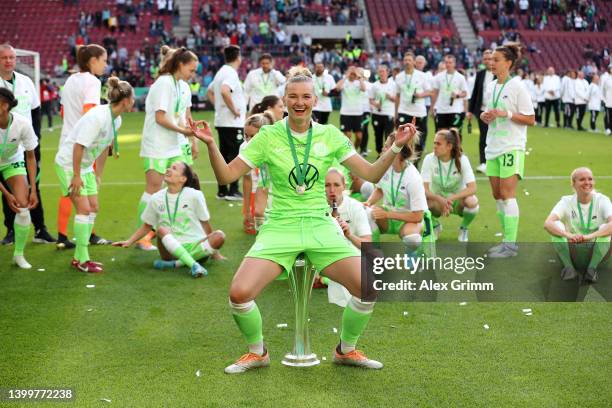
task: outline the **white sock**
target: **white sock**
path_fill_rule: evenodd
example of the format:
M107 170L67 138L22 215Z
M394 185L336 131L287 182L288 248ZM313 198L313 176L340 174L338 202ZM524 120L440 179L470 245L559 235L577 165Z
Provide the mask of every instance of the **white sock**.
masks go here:
M465 207L463 211L469 213L473 214L477 214L479 211L479 205L475 206L477 207L471 208Z
M161 239L162 243L167 250L172 254L176 253L175 252L181 245L172 234L167 234Z
M517 201L514 197L510 199L504 201L504 212L506 216L517 217L519 216L519 209Z
M496 207L497 211L501 212L502 214L505 212L504 209L505 205L504 204L504 200L500 199L497 199L496 202Z
M19 212L15 215L15 223L22 226L29 226L31 223L31 218L29 209L25 208L19 208Z
M422 241L422 238L420 234L410 234L402 237L402 242L407 246L409 250L413 250L419 247Z

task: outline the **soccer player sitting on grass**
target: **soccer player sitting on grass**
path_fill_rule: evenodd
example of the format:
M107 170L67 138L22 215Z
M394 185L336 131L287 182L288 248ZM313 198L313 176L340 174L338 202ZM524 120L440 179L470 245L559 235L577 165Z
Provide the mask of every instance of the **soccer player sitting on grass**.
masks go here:
M355 348L358 339L365 329L374 307L374 302L361 301L361 262L358 251L343 236L335 220L329 216L329 208L325 196L323 177L335 159L344 164L360 177L376 183L381 178L399 152L417 133L413 124L407 124L399 128L394 145L373 164L358 155L350 141L335 126L318 124L312 121L312 109L316 102L313 77L307 69L297 67L292 70L286 85L285 102L289 113L287 118L272 125L262 127L239 156L227 164L217 147L209 127L204 122L201 128L194 128L197 137L206 143L212 167L219 184L227 184L237 180L252 169L267 163L274 188L271 192L272 199L268 217L258 234L254 244L246 255L232 281L229 294L229 302L233 317L248 344L249 352L225 369L228 374L242 373L250 369L268 366L271 359L263 341L262 318L255 300L261 291L285 271L291 270L298 255L303 252L317 270L346 287L353 296L343 314L340 341L334 352L334 363L376 369L382 368L382 363L370 359Z
M209 221L210 217L204 196L200 189L199 181L190 166L182 162L175 162L165 171L164 180L167 187L153 194L142 215L142 224L128 240L113 243L114 246L129 247L155 228L158 238L159 252L162 259L154 261L154 269L168 269L186 266L190 268L191 274L195 279L208 274L207 270L196 261L205 261L210 257L218 259L223 259L218 251L224 243L225 235L221 230L214 231Z
M369 208L368 213L373 234L373 240L378 241L381 233L398 234L400 238L407 246L411 250L417 249L421 245L424 215L428 210L424 187L421 176L416 168L411 162L415 157L415 148L418 138L412 138L395 158L392 165L385 174L377 185L375 190L364 204ZM387 139L383 151L388 151L394 143L396 136L396 132L392 132ZM382 206L376 205L381 199L384 201Z
M544 228L549 232L555 249L564 267L561 272L561 279L570 280L578 276L577 269L586 269L584 276L585 281L595 283L598 279L597 266L609 255L612 230L612 205L608 197L594 190L595 182L590 168L582 167L574 170L571 175L572 188L576 191L573 195L563 196L553 209L544 224Z
M61 191L64 196L70 196L76 211L73 228L76 238L76 244L75 255L72 261L72 266L83 272L96 273L103 271L102 264L90 260L88 249L91 234L99 208L98 201L98 187L111 144L114 154L118 156L119 150L117 139L117 133L122 123L121 114L130 112L134 104L134 92L130 84L115 77L111 77L108 81L108 105L99 105L91 109L77 121L74 127L66 137L55 158L55 170L59 178ZM92 167L96 162L96 170Z
M5 88L0 88L0 136L3 142L0 146L0 173L10 189L0 183L0 191L5 198L12 211L16 213L13 225L15 237L15 244L13 262L23 269L30 269L31 265L26 260L24 256L24 250L30 229L31 224L30 209L35 208L38 203L36 184L36 162L34 150L38 144L37 138L31 125L26 119L17 114L10 113L11 109L17 106L18 101L10 90ZM22 159L26 150L26 162Z
M455 128L439 130L434 138L434 151L425 157L421 170L428 206L432 213L435 224L437 217L457 214L463 218L459 233L458 241L463 242L468 242L468 227L477 215L479 208L478 201L475 195L476 187L475 177L468 158L462 152L460 136ZM439 224L435 228L438 233L441 228Z

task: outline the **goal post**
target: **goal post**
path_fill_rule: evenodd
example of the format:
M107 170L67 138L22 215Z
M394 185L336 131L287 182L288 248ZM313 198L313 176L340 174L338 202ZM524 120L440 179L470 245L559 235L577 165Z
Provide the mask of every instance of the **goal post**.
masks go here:
M16 71L21 73L31 78L35 85L38 93L40 96L40 54L37 52L28 50L20 49L15 49L16 54L17 58L16 65Z

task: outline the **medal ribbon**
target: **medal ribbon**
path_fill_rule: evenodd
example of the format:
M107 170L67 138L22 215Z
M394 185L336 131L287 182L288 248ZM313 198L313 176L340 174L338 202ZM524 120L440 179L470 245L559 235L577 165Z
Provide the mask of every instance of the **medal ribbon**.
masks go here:
M291 150L292 156L294 162L298 186L303 185L306 174L308 167L308 162L310 150L312 142L312 125L309 127L308 132L303 162L301 167L299 163L295 146L291 132L288 119L287 118L286 125L286 129L288 141Z
M501 96L503 90L510 78L509 76L504 82L501 87L499 92L496 97L496 92L497 82L495 83L492 98L493 96L493 108L495 108L495 110L498 106L499 100Z
M182 194L182 190L181 190L178 195L175 203L174 210L173 214L171 216L170 209L168 198L168 192L166 191L165 199L166 205L166 209L169 220L171 226L173 226L175 222L179 204L181 195Z
M446 179L446 183L444 179L442 164L439 158L438 159L439 174L440 184L443 190L444 190L449 179L452 171L453 165L453 160L451 159L448 170L447 169Z
M584 224L583 215L580 203L577 198L577 205L580 219L580 223L581 231L588 234L590 231L590 226L592 217L592 213L594 205L594 198L592 198L591 201L589 208L588 218L586 226L586 228Z
M391 203L393 208L396 208L396 203L399 193L399 191L403 177L407 167L402 170L402 171L398 182L396 187L394 188L393 176L395 172L393 169L391 172Z

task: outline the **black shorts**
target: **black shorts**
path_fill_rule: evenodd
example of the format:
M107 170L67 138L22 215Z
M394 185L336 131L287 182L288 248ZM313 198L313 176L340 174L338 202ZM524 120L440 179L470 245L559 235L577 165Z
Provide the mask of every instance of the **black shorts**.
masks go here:
M312 114L313 118L317 123L322 124L327 124L329 119L330 112L317 111L313 111Z
M465 113L449 113L445 114L435 114L435 121L436 131L443 129L457 128L460 132L462 127L462 126L465 115Z
M363 119L363 115L340 115L340 130L344 132L361 132L361 128L362 128L361 124Z
M374 113L372 115L372 124L375 130L379 129L382 130L385 135L389 134L393 131L394 127L393 118L392 116L381 115Z
M219 137L219 149L226 162L228 163L232 160L238 155L240 146L244 140L243 132L243 128L223 127L216 127L217 132Z

